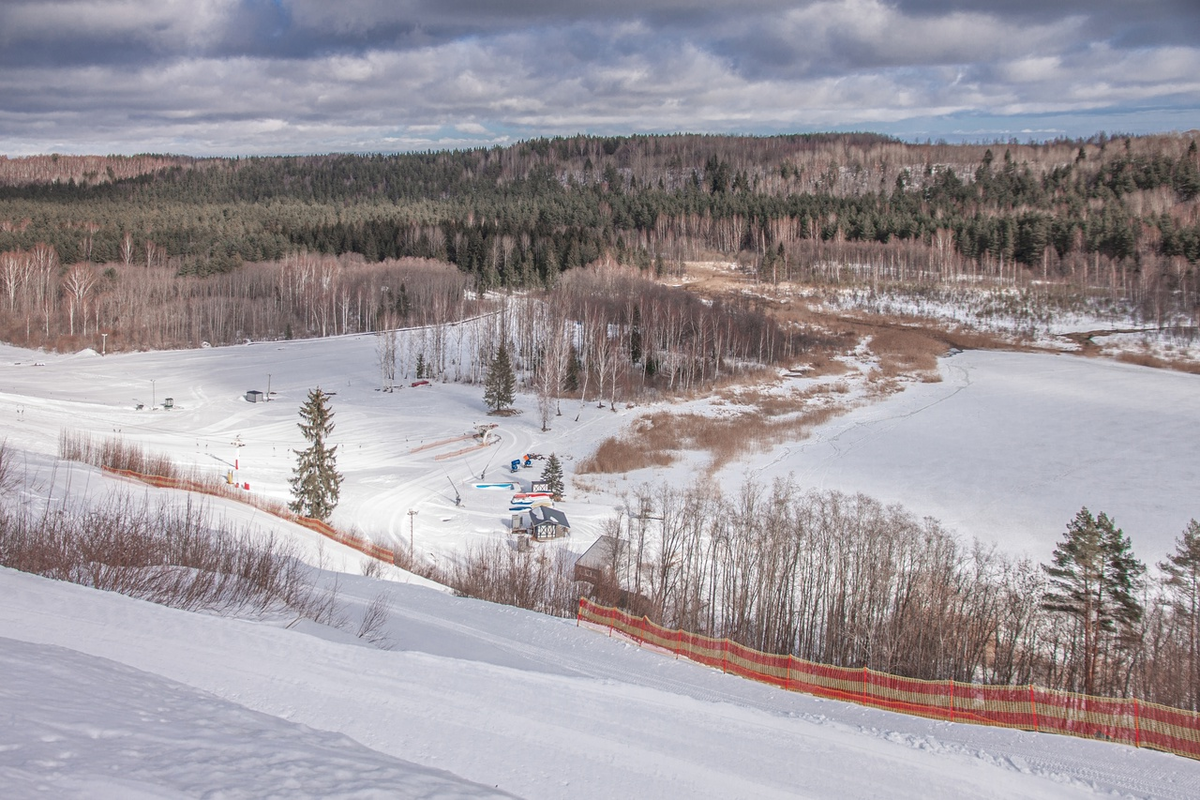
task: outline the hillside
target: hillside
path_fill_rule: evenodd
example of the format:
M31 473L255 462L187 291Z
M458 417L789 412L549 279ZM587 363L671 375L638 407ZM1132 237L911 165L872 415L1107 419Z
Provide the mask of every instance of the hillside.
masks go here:
M398 584L392 585L391 650L373 649L322 630L284 630L281 621L227 619L175 610L0 569L0 641L6 680L0 691L5 709L0 778L18 797L48 790L61 797L155 797L217 792L234 797L281 793L301 797L481 797L507 793L528 798L691 797L877 797L884 786L897 798L1054 798L1120 795L1183 799L1200 792L1200 764L1182 758L1091 741L925 721L784 692L642 650L569 622ZM342 575L342 593L356 614L378 586L377 581Z

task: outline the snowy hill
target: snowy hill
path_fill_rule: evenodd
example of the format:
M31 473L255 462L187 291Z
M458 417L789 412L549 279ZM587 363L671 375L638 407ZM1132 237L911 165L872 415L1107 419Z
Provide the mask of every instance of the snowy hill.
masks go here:
M272 618L249 620L188 613L0 569L0 782L13 796L138 797L221 795L468 797L507 793L528 797L1063 797L1105 795L1186 798L1200 796L1200 762L1105 743L928 721L783 692L653 653L563 620L459 598L389 566L382 582L360 576L362 556L247 505L210 498L218 517L296 542L302 559L337 576L348 614L359 616L384 585L391 596L390 651L374 648L338 629ZM371 336L162 353L49 355L0 346L0 434L14 456L17 501L42 510L67 497L102 498L119 491L155 499L175 496L54 459L60 430L116 436L218 477L232 468L258 497L286 500L299 404L314 384L333 394L344 495L332 521L387 544L414 541L418 552L436 561L478 543L507 539L508 493L474 486L513 477L524 484L540 470L508 474L507 461L525 452L556 453L571 465L644 410L565 403L550 432L541 432L530 397L518 397L521 415L497 420L483 415L482 388L451 383L379 393ZM1072 512L1083 504L1112 513L1147 561L1161 557L1190 515L1200 456L1189 444L1200 414L1193 400L1200 377L1061 356L965 352L942 362L943 382L918 385L823 425L810 440L786 444L724 469L717 478L732 489L748 474L763 479L794 474L802 484L867 492L943 518L959 530L1044 559ZM568 483L572 537L545 546L583 552L628 491L641 480L691 481L697 463L686 457L668 469ZM498 444L454 454L464 443L439 445L496 420ZM269 385L275 401L249 404L243 393Z
M3 665L0 781L20 798L46 792L65 797L171 797L216 792L223 796L472 797L507 792L530 798L719 797L1059 798L1104 795L1188 798L1200 795L1200 762L1094 741L921 720L788 693L643 650L565 621L400 584L393 587L392 651L272 624L194 614L6 570L0 572L0 661ZM343 585L348 602L365 602L379 583L347 576Z

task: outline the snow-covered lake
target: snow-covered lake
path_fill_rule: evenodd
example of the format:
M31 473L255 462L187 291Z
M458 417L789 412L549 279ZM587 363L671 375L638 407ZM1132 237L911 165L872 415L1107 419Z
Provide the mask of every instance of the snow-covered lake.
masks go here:
M800 485L868 494L886 502L899 502L920 516L931 515L964 536L994 542L1002 549L1045 561L1079 507L1106 512L1130 536L1136 553L1149 564L1162 559L1192 517L1200 517L1200 376L1074 356L981 351L969 351L941 360L942 383L917 383L879 403L863 406L821 427L811 439L785 446L728 472L772 476L792 474Z

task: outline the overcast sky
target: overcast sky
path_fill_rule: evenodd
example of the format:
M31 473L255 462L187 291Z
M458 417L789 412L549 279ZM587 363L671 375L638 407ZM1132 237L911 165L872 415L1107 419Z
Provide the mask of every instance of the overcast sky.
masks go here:
M1200 128L1200 0L736 0L310 0L0 0L0 153L167 153L217 155L419 150L499 145L536 136L683 132L746 133L871 130L915 140L1040 139L1107 132L1142 133Z

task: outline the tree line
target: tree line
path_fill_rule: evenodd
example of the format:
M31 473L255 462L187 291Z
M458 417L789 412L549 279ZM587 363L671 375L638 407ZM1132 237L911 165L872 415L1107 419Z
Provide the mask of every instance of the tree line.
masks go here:
M181 274L223 273L304 251L328 255L358 254L368 263L410 257L452 262L481 288L551 286L563 273L604 258L660 271L679 261L714 255L747 262L765 280L814 280L827 274L830 262L850 257L906 280L951 280L970 273L1008 281L1054 279L1140 301L1148 297L1190 314L1196 300L1196 262L1200 255L1200 158L1195 140L1184 135L981 145L909 144L866 134L799 137L646 136L617 138L573 137L525 142L506 148L396 155L118 161L111 178L96 177L98 164L85 164L92 181L75 179L81 167L64 156L61 176L0 185L0 251L28 251L40 243L54 247L62 264L160 261ZM54 162L20 173L13 159L0 163L0 174L48 173Z
M866 496L802 489L788 480L767 486L750 482L730 496L706 486L643 485L634 491L605 529L613 541L606 578L593 588L598 599L630 606L660 623L822 663L873 669L916 678L1007 684L1033 684L1086 693L1131 696L1192 709L1200 708L1200 523L1190 522L1153 579L1133 554L1131 543L1109 517L1083 509L1071 520L1048 565L1007 556L977 542L966 544L931 518L919 519L900 506L886 506Z
M157 349L232 344L244 341L318 337L375 331L381 328L448 324L487 306L468 292L469 278L449 264L412 259L367 263L359 257L336 257L302 252L275 262L248 264L235 272L205 277L178 274L162 261L98 264L80 261L65 267L54 248L40 243L30 250L0 252L0 339L24 346L71 350L87 347L110 350Z

